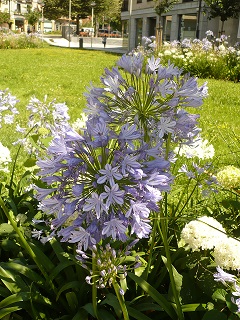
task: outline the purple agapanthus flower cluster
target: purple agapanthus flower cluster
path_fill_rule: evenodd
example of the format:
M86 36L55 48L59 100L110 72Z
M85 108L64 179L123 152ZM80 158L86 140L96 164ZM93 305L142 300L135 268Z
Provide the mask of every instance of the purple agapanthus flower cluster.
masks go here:
M15 96L13 96L6 90L2 91L1 89L0 92L0 127L1 129L1 124L3 120L5 124L11 124L15 121L14 120L15 115L19 113L19 112L15 106L16 105L18 101Z
M70 126L64 126L61 132L56 133L47 151L48 157L37 162L40 168L39 176L50 188L42 189L36 187L41 209L48 214L52 232L48 237L59 236L64 241L72 243L78 243L78 249L85 251L102 241L111 239L116 240L127 241L130 237L143 238L149 237L151 230L151 212L159 210L159 202L162 198L162 192L170 192L173 179L170 169L170 165L174 160L174 154L169 146L169 142L190 141L200 132L196 125L198 116L189 114L186 108L200 106L207 93L206 86L198 87L196 79L181 75L181 70L170 64L166 66L161 65L160 59L152 57L146 61L141 53L122 56L115 67L111 70L107 69L101 79L102 88L91 87L87 95L87 105L86 112L88 116L86 127L81 134L75 131Z
M197 135L200 131L197 127L197 123L198 115L190 114L186 109L189 107L198 107L202 105L204 99L207 95L207 89L206 84L198 88L197 78L192 78L187 75L181 76L182 71L172 64L165 66L161 65L160 59L152 56L145 61L143 53L138 53L131 56L123 55L117 63L119 68L115 67L111 70L105 69L105 75L101 78L103 87L99 88L90 88L87 97L87 106L86 113L88 113L90 118L101 117L112 126L117 126L124 123L135 124L144 133L145 141L151 140L154 144L161 142L163 137L171 133L173 141L179 141L183 139L190 139Z
M91 255L81 250L77 250L76 259L80 261L82 266L89 271L90 275L86 277L86 283L91 284L96 283L97 288L102 288L111 287L112 284L120 279L122 280L125 279L129 270L137 268L141 266L142 264L138 255L133 256L131 250L137 241L135 240L128 245L122 250L116 250L108 243L104 246L93 246ZM95 271L93 274L92 267L92 256L94 259L94 265ZM125 292L123 288L120 288L120 294L124 295Z
M217 267L217 272L213 275L215 281L220 282L227 287L229 287L232 295L231 300L237 307L237 313L240 313L240 293L239 278L237 277L233 274L226 272L218 266Z
M55 135L55 132L59 132L69 125L68 122L70 118L68 114L68 108L65 103L56 103L55 100L48 102L47 100L47 96L45 96L43 101L41 101L35 97L31 98L26 108L28 115L28 121L27 128L23 128L18 123L15 130L24 136L13 143L15 145L21 144L29 154L39 155L39 150L45 146L41 139L50 138ZM34 145L29 141L29 137L33 135L40 137Z
M78 243L80 249L86 250L100 241L109 237L115 240L127 241L127 234L134 234L139 238L148 237L151 230L149 216L151 210L158 210L158 202L161 198L161 191L169 191L172 178L168 172L169 162L160 158L156 149L156 165L152 164L153 151L151 157L142 146L142 136L135 126L126 124L121 129L119 133L113 131L103 119L100 118L88 121L86 130L82 136L68 128L65 133L54 138L48 149L49 158L37 162L42 180L53 188L47 189L38 189L38 198L41 202L41 210L56 217L51 220L51 227L54 234L61 236L63 241Z

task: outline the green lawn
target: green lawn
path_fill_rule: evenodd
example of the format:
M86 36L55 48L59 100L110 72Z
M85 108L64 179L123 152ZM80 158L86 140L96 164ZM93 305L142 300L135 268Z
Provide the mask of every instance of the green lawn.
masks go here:
M201 116L200 119L200 126L201 126L203 135L214 145L216 154L220 163L228 163L237 164L240 166L240 92L240 83L235 83L228 81L210 79L207 80L209 89L209 95L205 101L199 112Z
M85 99L83 94L90 83L98 84L105 67L111 68L119 57L119 55L98 51L92 51L64 48L48 47L50 48L11 50L0 50L0 89L3 90L9 88L10 92L20 100L18 107L23 118L25 107L31 96L35 96L42 101L47 94L49 101L56 98L58 102L66 102L70 110L70 115L74 121L78 117L85 105ZM208 79L209 95L199 112L201 116L200 124L203 129L203 136L207 138L214 145L217 156L224 155L221 161L231 163L236 162L238 157L233 152L239 151L240 135L239 121L240 119L240 83L235 83ZM1 143L9 145L16 139L12 134L11 128L4 127L1 136ZM198 84L202 84L206 80L200 79Z

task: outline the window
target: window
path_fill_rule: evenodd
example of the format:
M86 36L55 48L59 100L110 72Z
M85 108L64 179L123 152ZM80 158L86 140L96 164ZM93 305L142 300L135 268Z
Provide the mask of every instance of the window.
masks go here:
M17 3L17 13L21 13L21 4Z
M142 0L137 0L137 3L142 3Z
M178 40L183 40L184 38L193 39L196 37L196 29L197 19L197 15L180 15L179 18L179 33Z
M122 7L121 11L123 12L124 11L128 11L128 0L123 0Z

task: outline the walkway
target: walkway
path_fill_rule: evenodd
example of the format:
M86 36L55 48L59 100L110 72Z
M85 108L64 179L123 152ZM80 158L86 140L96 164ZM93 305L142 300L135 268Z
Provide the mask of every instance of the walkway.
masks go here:
M116 53L123 54L128 52L127 46L123 46L123 44L125 44L123 39L121 38L113 39L115 38L108 38L107 41L105 49L102 43L102 38L95 38L85 37L81 38L82 40L78 37L73 37L72 35L70 43L67 39L57 36L52 36L46 37L48 36L44 35L43 39L49 44L54 46L74 48L80 48L80 41L83 41L82 42L82 47L83 49L92 50L101 50L103 51Z

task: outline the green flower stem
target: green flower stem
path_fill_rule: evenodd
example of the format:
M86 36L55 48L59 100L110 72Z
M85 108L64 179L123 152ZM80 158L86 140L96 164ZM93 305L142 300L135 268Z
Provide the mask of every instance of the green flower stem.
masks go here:
M183 190L181 195L175 208L174 209L174 216L175 216L179 208L183 198L186 193L187 190L192 180L192 179L191 177L188 181L188 182L184 188L184 190Z
M171 261L171 257L168 240L168 221L167 216L168 210L167 197L167 193L165 193L164 200L164 211L161 205L160 208L160 224L157 220L159 231L160 233L162 238L166 256L167 262L167 267L169 275L171 287L176 305L176 311L178 318L178 320L184 320L184 316L180 302L173 273L172 263ZM171 134L168 134L166 141L166 154L165 159L167 160L170 149L171 139Z
M160 225L158 222L159 233L161 234L164 246L167 262L167 267L169 275L171 287L173 292L174 299L176 304L176 312L178 316L178 320L184 320L184 316L182 310L179 298L179 295L177 291L174 277L173 272L171 257L169 246L167 234L168 225L167 218L166 220L164 214L163 210L160 210L161 214Z
M198 184L198 181L197 181L193 189L185 202L185 203L181 209L178 215L180 215L183 211L187 205L189 201L192 197L193 193L194 193L196 188L197 188Z
M3 211L7 218L10 222L13 228L19 237L19 241L23 249L24 248L27 252L28 254L31 258L36 264L43 275L47 281L51 289L57 294L57 291L52 282L53 281L50 281L47 273L42 265L38 260L37 256L36 255L26 240L20 229L15 221L13 217L6 206L1 196L0 199L0 207L1 205Z
M119 284L115 281L113 281L113 286L117 297L121 308L122 309L123 315L124 320L129 320L129 317L127 309L124 298L120 293L120 288Z
M92 270L93 274L92 279L93 283L92 288L92 303L95 317L99 320L98 312L97 307L97 294L96 277L96 257L92 256Z
M153 230L152 228L151 239L151 243L149 253L147 266L143 274L144 276L145 274L144 280L148 281L147 280L150 269L152 261L153 249L154 249L156 234L158 220L157 213L155 213L154 215Z
M13 179L15 171L16 165L22 145L20 144L17 151L13 164L11 175L10 182L10 187L9 189L11 194L12 190L11 192L12 189ZM29 135L37 125L36 125L32 127L27 133L24 137L25 138L27 138ZM12 194L9 195L12 196Z

